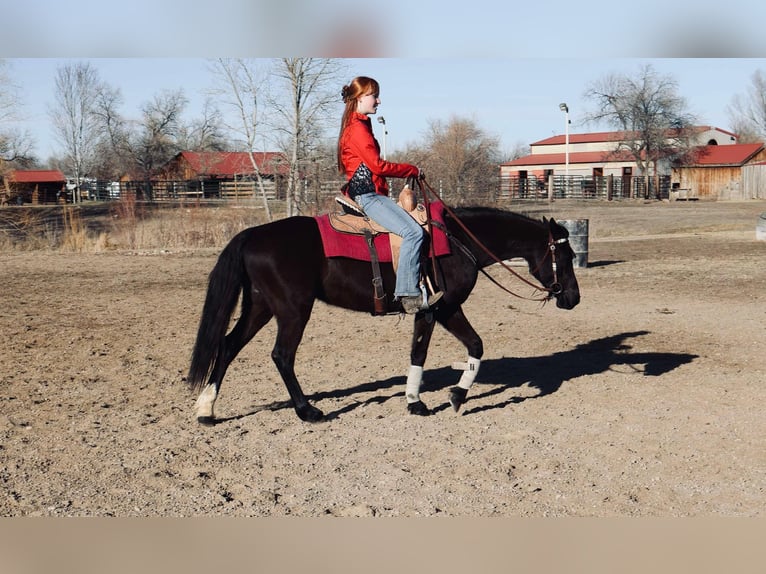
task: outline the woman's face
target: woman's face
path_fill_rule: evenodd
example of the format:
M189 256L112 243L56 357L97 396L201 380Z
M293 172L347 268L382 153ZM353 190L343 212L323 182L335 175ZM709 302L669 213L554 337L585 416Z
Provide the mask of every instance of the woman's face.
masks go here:
M380 103L379 94L375 93L369 93L358 98L357 103L357 112L363 114L368 115L375 114L378 106Z

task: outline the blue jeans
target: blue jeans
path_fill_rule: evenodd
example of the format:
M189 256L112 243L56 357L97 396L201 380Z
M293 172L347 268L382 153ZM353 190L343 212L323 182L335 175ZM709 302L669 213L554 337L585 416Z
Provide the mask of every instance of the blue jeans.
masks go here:
M396 297L420 295L421 291L418 286L420 277L420 253L424 238L424 232L420 226L404 209L399 206L389 197L375 193L356 195L354 199L371 219L402 238L398 262L394 295Z

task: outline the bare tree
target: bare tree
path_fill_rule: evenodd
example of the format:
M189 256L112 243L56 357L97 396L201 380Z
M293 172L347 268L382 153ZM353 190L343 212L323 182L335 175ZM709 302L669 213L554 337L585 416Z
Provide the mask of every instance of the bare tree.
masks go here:
M213 65L213 71L221 80L223 87L216 91L225 97L224 103L234 110L236 118L235 124L227 127L244 138L244 148L248 152L255 180L260 189L264 208L268 221L273 220L268 202L262 174L254 155L256 142L260 135L261 119L259 115L259 101L263 87L263 81L259 76L255 62L242 59L230 59L222 58L215 61Z
M8 120L16 117L16 111L19 101L16 88L11 81L9 71L9 66L6 60L0 58L0 124L5 124Z
M440 193L445 200L457 204L473 201L493 200L498 186L500 155L498 138L488 135L471 119L453 117L447 122L436 120L430 121L426 144L427 148L426 157L418 164L424 167L430 184L434 187L438 185ZM418 161L410 158L409 162Z
M118 108L122 101L119 92L104 90L97 102L96 110L103 133L98 149L109 156L109 161L100 165L101 173L108 174L112 177L118 177L127 173L140 177L145 183L144 191L151 197L152 191L151 180L180 149L179 139L184 131L182 120L183 113L188 102L182 89L165 91L157 94L152 99L141 106L141 119L130 121L125 119L120 115Z
M129 131L128 124L119 111L119 107L124 103L120 89L104 85L97 95L94 111L102 128L102 135L96 147L96 157L94 172L99 179L117 179L131 171L132 163L131 150L129 144Z
M67 162L75 179L74 202L81 201L80 180L85 176L93 161L95 148L101 133L102 127L95 110L97 97L103 86L96 69L89 62L64 65L58 68L55 80L56 90L56 105L49 111L58 136L66 149Z
M761 70L756 70L752 76L751 83L744 95L740 94L734 96L728 108L732 129L738 134L740 143L761 142L766 140L766 77Z
M36 162L32 149L32 140L29 133L18 128L14 125L19 119L19 111L21 103L17 86L13 84L9 66L5 60L0 59L0 176L4 176L7 168L9 169L14 166L27 167Z
M33 143L31 137L28 132L12 128L0 132L0 164L6 164L23 168L28 168L38 163L33 150Z
M585 122L605 123L623 132L623 139L616 143L615 153L627 151L636 163L640 173L648 179L651 167L654 171L655 177L659 179L659 163L690 153L693 143L693 126L696 119L687 109L686 100L678 94L677 82L671 77L658 74L651 65L643 65L636 76L609 74L597 81L590 84L585 93L585 97L595 102L596 108L585 116ZM659 185L655 185L655 192L659 195Z
M142 118L137 136L132 145L135 160L143 174L146 181L150 181L152 176L179 151L178 138L181 127L181 118L188 101L185 96L182 89L161 92L142 107Z
M504 153L505 161L511 161L528 155L532 152L529 144L521 141L517 141L514 145L510 152Z
M31 153L31 140L12 126L16 120L19 103L17 87L11 82L8 65L5 60L0 60L0 184L0 205L9 202L11 191L8 185L7 174L16 166L24 167L33 161Z
M227 151L231 147L224 133L224 124L221 112L216 106L211 98L207 98L204 103L201 116L192 120L190 124L180 127L179 144L184 150L199 151Z
M337 60L317 58L283 58L276 63L273 74L279 82L275 94L268 99L274 114L275 128L280 146L288 161L287 196L287 215L296 215L302 211L307 199L299 187L301 171L306 171L309 164L318 161L317 150L321 147L322 139L339 98L339 88L343 67Z

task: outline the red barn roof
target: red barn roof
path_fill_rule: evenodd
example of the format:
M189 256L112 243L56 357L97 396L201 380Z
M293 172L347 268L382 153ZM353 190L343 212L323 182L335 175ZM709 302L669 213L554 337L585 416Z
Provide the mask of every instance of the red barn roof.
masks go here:
M685 167L718 166L742 166L764 149L764 143L753 143L751 144L712 145L700 147L687 158L681 161L681 165ZM570 153L569 164L588 163L629 162L634 161L633 157L627 150L611 151L578 152ZM533 154L500 164L504 166L514 166L557 165L565 163L565 153L553 153L549 154Z
M573 133L569 135L569 140L570 144L583 143L617 142L624 141L626 132L618 131L619 132L612 131L608 132L595 132L579 134ZM562 135L557 135L532 143L531 146L552 145L561 145L566 143L566 134Z
M764 147L764 143L752 143L748 144L714 145L702 147L685 163L690 166L706 166L743 165L759 153Z
M569 135L569 144L586 143L621 142L639 137L639 132L615 131L607 131L605 132L594 132L578 134L574 133ZM562 135L557 135L532 143L531 146L552 145L562 145L566 143L566 134ZM691 130L695 132L702 132L713 129L736 138L736 134L722 129L709 126L694 126ZM677 134L677 130L669 129L667 132L668 138Z
M252 173L253 169L249 152L201 152L183 151L178 154L177 158L181 158L186 161L190 168L198 174L216 177L231 177L245 173ZM283 153L276 152L252 152L259 170L265 174L287 174L288 170L287 161Z
M66 178L62 172L58 170L12 170L9 175L9 180L16 183L66 183Z

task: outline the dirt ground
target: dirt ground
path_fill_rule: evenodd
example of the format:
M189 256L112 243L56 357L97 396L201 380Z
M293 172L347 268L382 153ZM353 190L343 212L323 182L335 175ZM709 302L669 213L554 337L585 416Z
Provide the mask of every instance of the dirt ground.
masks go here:
M766 242L755 240L755 224L766 203L756 202L542 204L517 210L566 219L589 219L588 268L577 269L583 302L571 312L510 297L483 277L465 307L466 314L483 338L486 356L464 409L456 414L447 403L447 392L460 376L449 365L467 359L463 347L437 327L426 368L423 400L437 412L431 417L408 416L403 397L412 319L394 316L374 317L317 304L298 356L297 372L305 391L328 418L318 425L300 422L270 358L275 326L268 324L232 364L216 407L221 424L203 428L193 417L193 397L184 382L209 272L219 250L82 253L0 253L0 516L36 516L537 516L766 516L766 354L763 347L766 322ZM522 291L526 287L497 269L492 274Z

